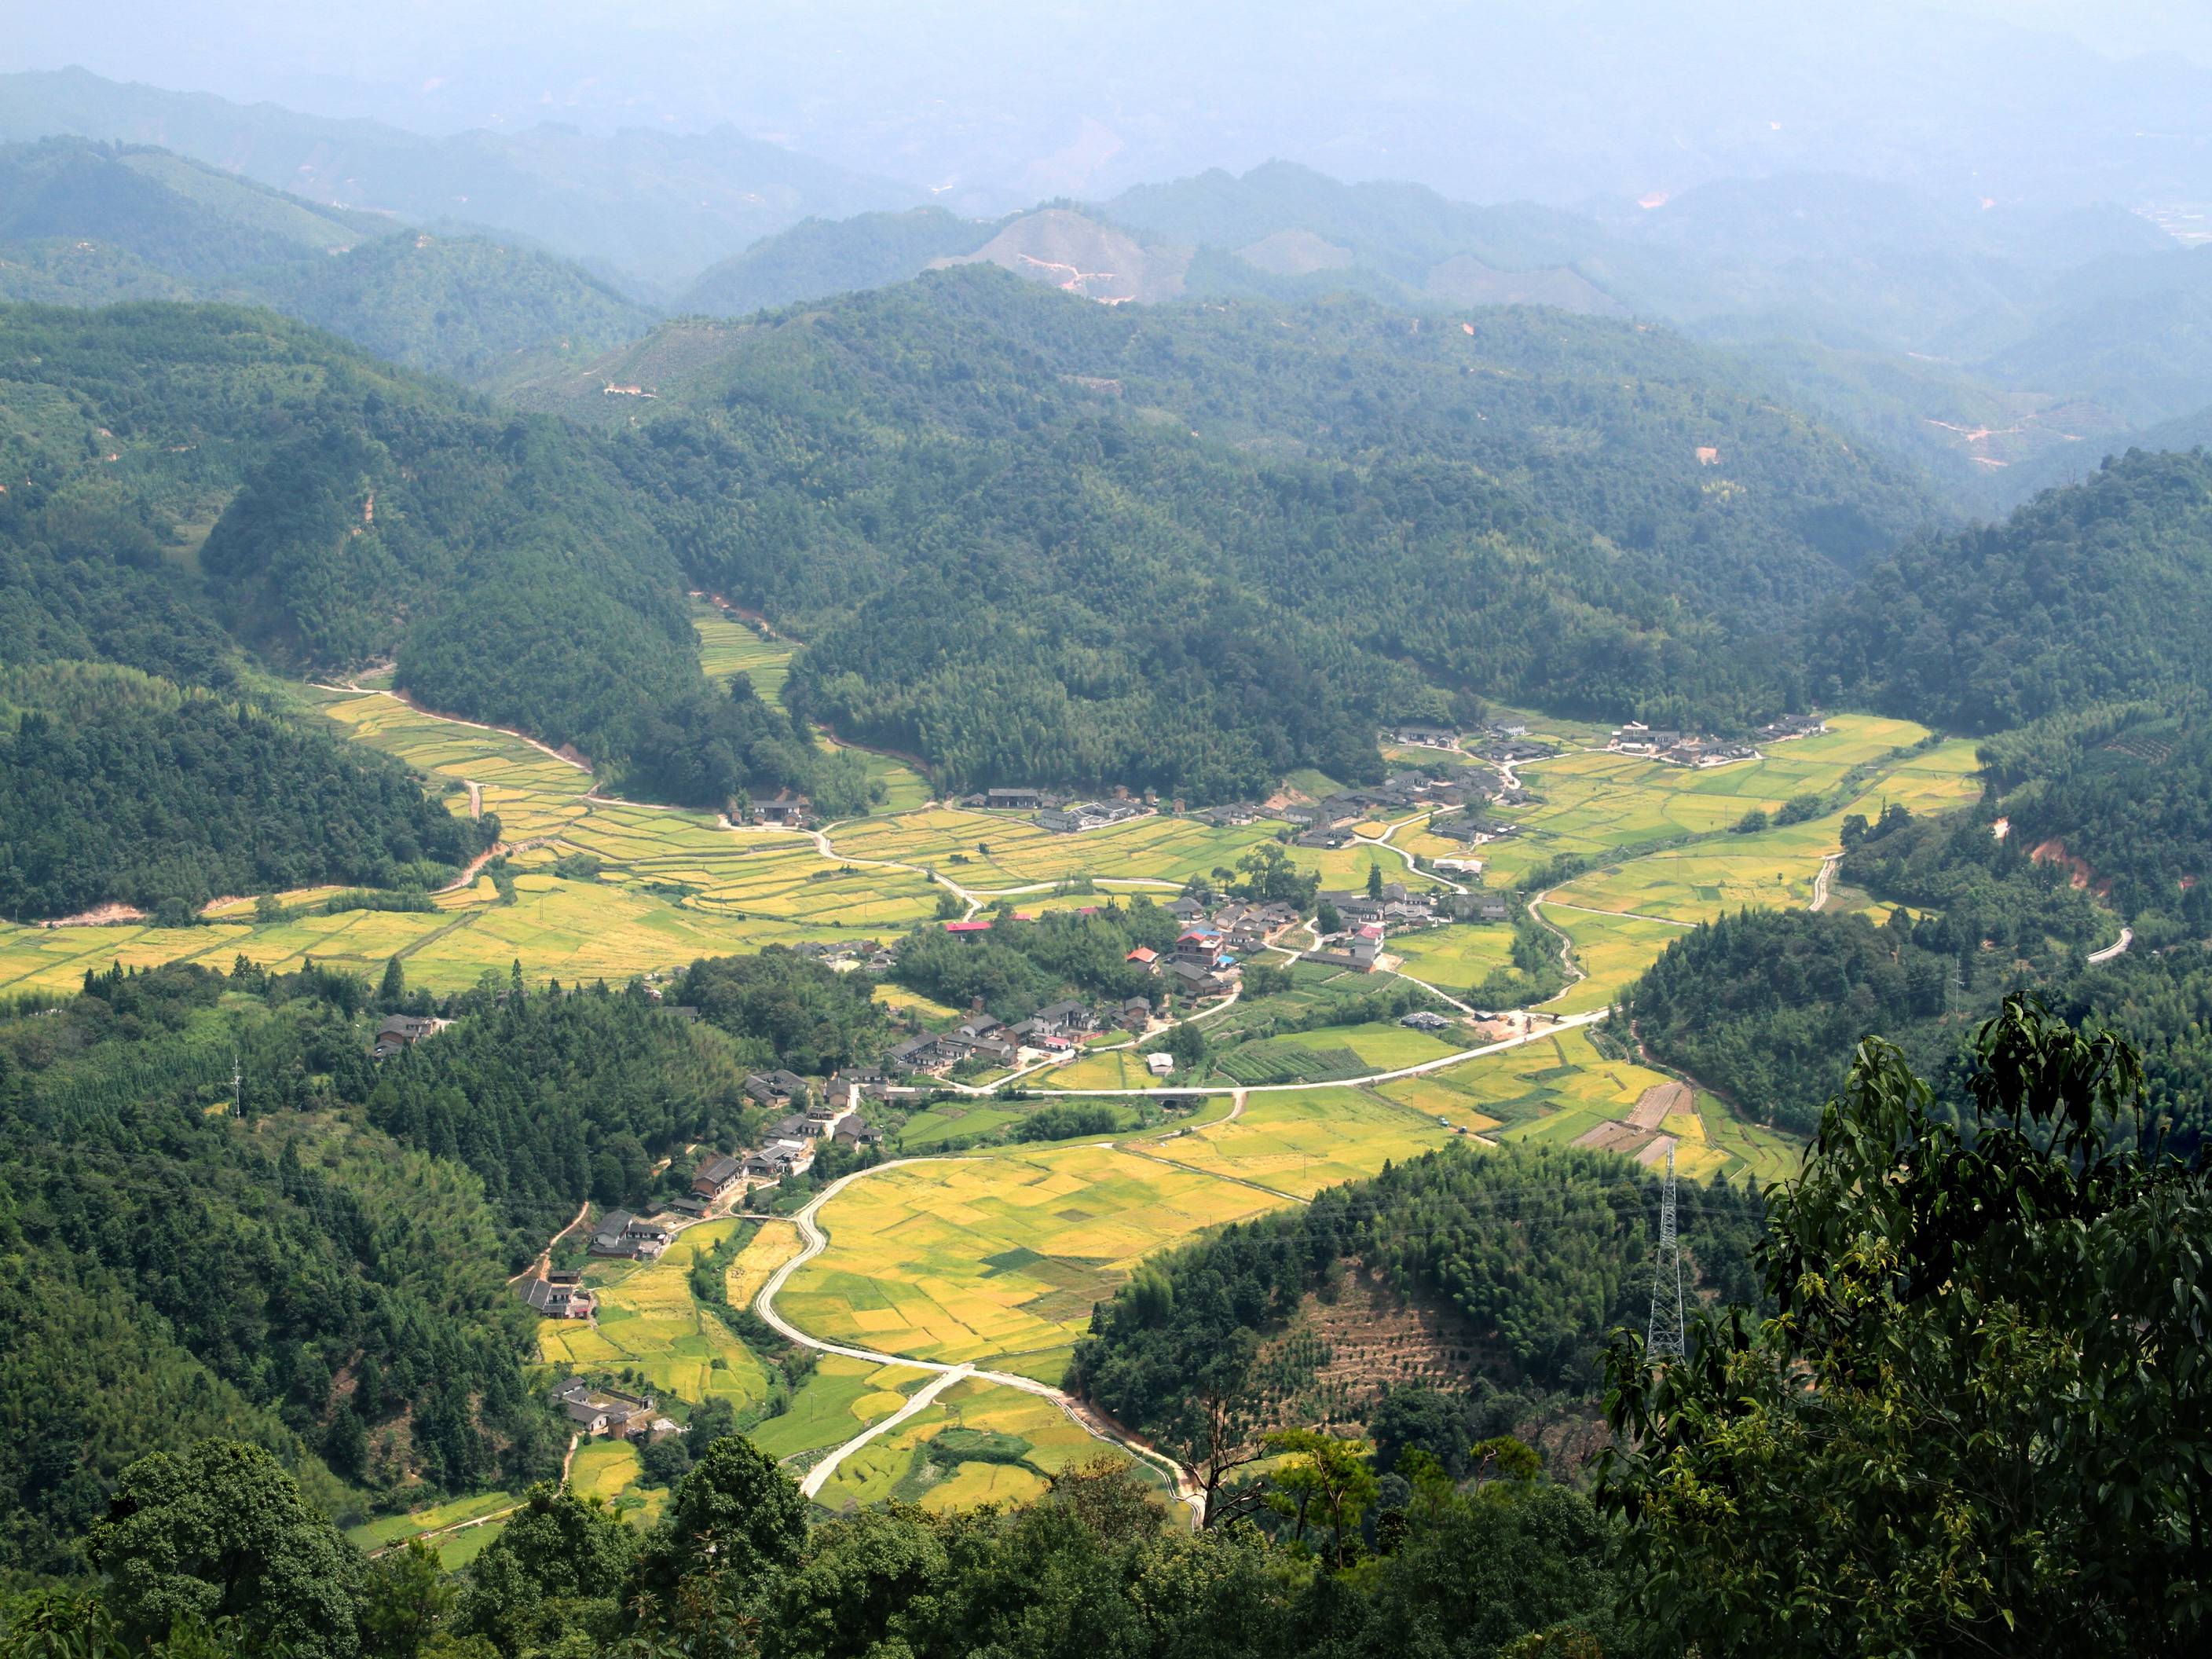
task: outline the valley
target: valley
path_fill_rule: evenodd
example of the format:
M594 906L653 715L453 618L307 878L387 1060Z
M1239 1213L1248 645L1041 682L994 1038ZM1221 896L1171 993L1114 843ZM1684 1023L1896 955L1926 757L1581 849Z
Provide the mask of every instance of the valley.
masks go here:
M1571 969L1548 1004L1477 1032L1459 1022L1434 1036L1383 1022L1271 1036L1243 1017L1282 999L1201 1011L1214 1047L1206 1068L1164 1082L1108 1041L1024 1078L1031 1098L994 1097L990 1076L940 1087L937 1103L905 1119L904 1158L841 1182L809 1208L823 1248L794 1263L789 1221L761 1223L729 1273L731 1297L823 1354L771 1416L762 1359L691 1296L690 1268L734 1223L690 1227L658 1262L591 1267L594 1319L542 1322L543 1362L630 1378L687 1406L726 1401L763 1447L797 1470L831 1467L811 1495L832 1510L900 1494L936 1509L1032 1495L1096 1444L1048 1398L964 1373L908 1412L948 1365L1057 1385L1091 1311L1146 1259L1224 1223L1265 1214L1462 1139L1558 1147L1609 1133L1670 1077L1595 1044L1589 1026L1684 927L1747 905L1803 908L1850 814L1952 810L1976 799L1972 748L1901 720L1838 714L1821 731L1735 765L1685 769L1607 749L1602 728L1530 716L1527 740L1550 752L1515 767L1528 799L1494 810L1510 831L1483 846L1484 882L1506 890L1546 866L1574 871L1528 904ZM313 963L373 979L395 957L411 984L444 994L488 982L661 980L692 959L811 940L888 941L944 914L1169 898L1275 838L1280 826L1147 814L1073 836L1048 834L1020 816L935 802L926 778L879 755L865 757L885 798L870 816L804 830L757 826L600 795L590 774L520 738L414 709L366 680L294 694L351 742L399 757L443 787L448 812L498 817L504 854L416 912L368 910L263 921L243 902L222 902L191 928L69 926L0 930L0 994L70 988L90 969L242 958L281 973ZM1796 1146L1698 1090L1656 1126L1688 1179L1765 1182L1793 1168ZM1357 887L1372 864L1415 886L1466 886L1425 865L1468 849L1426 832L1433 809L1377 815L1339 849L1291 848L1292 860L1333 887ZM1462 922L1394 936L1379 982L1401 971L1452 998L1514 973L1510 929ZM697 614L703 667L718 678L739 670L775 700L790 648L706 605ZM1036 1108L1043 1098L1134 1106L1133 1127L1066 1145L987 1144ZM644 1525L658 1512L638 1467L588 1446L583 1480ZM417 1518L449 1560L474 1554L506 1523L436 1509ZM1360 976L1297 964L1290 997L1297 1006ZM886 1005L941 1028L957 1016L885 980ZM1818 797L1818 813L1742 833L1744 817ZM1301 1051L1344 1081L1270 1082ZM933 1140L982 1133L986 1146L933 1158ZM975 1433L1001 1437L975 1457L957 1455ZM1181 1103L1165 1122L1148 1097Z

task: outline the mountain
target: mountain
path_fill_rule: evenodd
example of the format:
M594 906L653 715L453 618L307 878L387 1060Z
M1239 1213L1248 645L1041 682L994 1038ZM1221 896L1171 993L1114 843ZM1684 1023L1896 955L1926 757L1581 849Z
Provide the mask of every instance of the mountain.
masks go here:
M612 431L618 466L653 501L693 581L765 612L810 642L791 683L800 703L848 735L924 754L954 782L1141 783L1200 797L1265 793L1285 769L1316 763L1342 777L1372 771L1376 721L1461 693L1519 696L1591 709L1682 705L1727 720L1787 696L1792 670L1766 647L1796 609L1847 586L1865 558L1939 514L1908 475L1776 405L1726 362L1663 330L1536 310L1488 309L1463 320L1413 318L1363 300L1104 307L973 266L740 323L682 321L592 368L514 389L526 406L574 410Z
M441 709L525 730L589 755L606 775L687 779L681 799L717 807L750 781L779 787L813 765L813 751L782 711L708 687L699 669L684 577L672 546L598 440L563 422L499 411L454 389L376 362L327 335L259 310L150 304L86 310L0 307L0 360L10 364L12 428L0 438L12 483L0 503L0 549L9 559L9 627L0 661L107 660L215 690L234 683L240 645L289 671L332 672L394 660L399 685Z
M2000 524L1912 543L1874 565L1858 587L1826 606L1814 627L1808 651L1820 696L1865 699L1878 707L1958 729L1988 732L2100 702L2143 696L2163 686L2212 684L2212 460L2204 452L2151 453L2132 451L2079 485L2048 491Z
M629 129L604 137L556 125L428 137L368 121L329 119L263 104L242 106L210 96L116 82L75 69L0 76L0 141L65 135L122 143L151 144L302 197L431 227L455 218L523 236L565 258L599 258L658 283L679 283L727 253L811 215L843 215L913 205L919 193L908 187L827 164L728 130L681 135Z
M382 216L319 211L302 201L163 150L52 138L0 149L0 299L90 305L137 299L216 299L258 302L321 325L395 362L478 380L539 353L592 355L645 331L653 315L570 264L538 250L477 236L396 231Z
M940 207L923 207L900 212L866 213L843 219L811 217L708 268L669 307L674 313L738 316L856 289L882 286L911 278L939 259L973 253L994 235L994 222L963 219Z

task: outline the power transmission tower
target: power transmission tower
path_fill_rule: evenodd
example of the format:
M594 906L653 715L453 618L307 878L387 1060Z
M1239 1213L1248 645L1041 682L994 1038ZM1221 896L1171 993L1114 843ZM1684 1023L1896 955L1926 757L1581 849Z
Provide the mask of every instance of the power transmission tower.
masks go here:
M1685 1353L1684 1316L1680 1253L1676 1225L1676 1192L1673 1148L1670 1144L1668 1153L1662 1204L1652 1300L1647 1334L1646 1356L1653 1359L1682 1357Z
M242 1071L238 1053L234 1049L234 1103L232 1116L242 1118Z

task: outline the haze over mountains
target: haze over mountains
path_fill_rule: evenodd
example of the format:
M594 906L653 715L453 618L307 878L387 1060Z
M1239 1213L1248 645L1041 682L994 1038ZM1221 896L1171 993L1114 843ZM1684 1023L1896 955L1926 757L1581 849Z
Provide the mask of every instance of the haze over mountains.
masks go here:
M1994 514L2172 422L2197 431L2212 384L2212 251L2183 242L2133 203L2109 196L2039 204L1837 173L1773 173L1571 208L1520 201L1481 207L1411 182L1346 183L1285 160L1142 184L1107 198L969 217L914 189L736 137L537 130L440 137L105 82L75 70L0 77L0 135L45 146L9 150L0 226L0 295L71 304L143 297L247 299L322 325L394 360L491 386L594 356L641 335L660 314L748 315L976 259L1108 304L1232 295L1294 301L1349 290L1419 313L1518 303L1671 324L1747 359L1778 396L1919 465L1960 511Z

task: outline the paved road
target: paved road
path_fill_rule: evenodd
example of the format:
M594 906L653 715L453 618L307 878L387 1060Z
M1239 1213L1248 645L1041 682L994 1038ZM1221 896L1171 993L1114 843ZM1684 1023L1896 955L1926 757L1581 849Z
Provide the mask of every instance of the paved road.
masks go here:
M817 1339L788 1322L774 1307L774 1298L794 1273L827 1248L830 1240L816 1219L822 1207L848 1185L868 1175L911 1164L953 1161L946 1158L894 1159L844 1176L833 1182L793 1218L806 1243L799 1254L775 1271L755 1299L755 1310L787 1340L816 1352L836 1354L878 1364L902 1365L939 1374L938 1389L969 1377L1011 1388L1054 1401L1079 1426L1095 1436L1115 1443L1170 1477L1178 1498L1191 1508L1194 1520L1202 1519L1203 1493L1192 1473L1156 1449L1106 1421L1096 1410L1060 1389L1021 1374L980 1369L971 1364L930 1361ZM832 1466L887 1425L879 1424L837 1449L825 1462ZM910 1401L907 1414L918 1408Z
M2130 950L2134 937L2131 927L2124 926L2118 941L2111 946L2088 955L2087 960L2092 963L2100 963L2114 959Z

